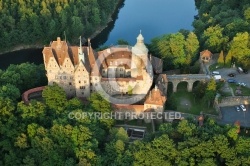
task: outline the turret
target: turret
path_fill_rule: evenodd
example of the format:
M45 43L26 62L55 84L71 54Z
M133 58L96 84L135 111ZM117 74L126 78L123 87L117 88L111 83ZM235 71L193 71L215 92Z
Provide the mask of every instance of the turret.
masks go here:
M147 68L148 62L148 50L144 43L144 38L141 33L141 30L140 33L137 38L137 42L133 48L132 46L132 53L131 76L134 77L141 76L142 74L142 70L146 68Z
M81 60L84 64L85 62L84 54L82 48L81 35L79 39L80 39L80 45L78 49L79 63Z

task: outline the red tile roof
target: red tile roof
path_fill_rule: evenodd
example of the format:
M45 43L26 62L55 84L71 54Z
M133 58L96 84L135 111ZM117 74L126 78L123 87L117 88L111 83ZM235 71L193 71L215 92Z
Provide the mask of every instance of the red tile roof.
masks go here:
M149 94L146 99L145 104L150 104L163 106L164 105L166 101L166 97L163 95L162 94L160 90L155 88L149 92Z
M209 50L205 50L201 52L200 51L200 56L205 57L211 57L213 55Z

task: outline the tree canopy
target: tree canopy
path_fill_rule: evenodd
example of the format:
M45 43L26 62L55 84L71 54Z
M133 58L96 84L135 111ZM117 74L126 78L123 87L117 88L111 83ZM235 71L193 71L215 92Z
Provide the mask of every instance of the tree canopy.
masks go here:
M196 35L192 32L189 32L186 36L180 32L173 34L167 34L160 37L155 37L157 38L152 39L151 43L149 46L150 50L153 54L154 55L159 57L163 59L164 63L164 68L165 70L171 68L171 66L175 68L179 68L185 66L189 66L193 60L197 57L197 55L199 48L199 42Z
M29 104L26 104L17 98L22 88L19 81L12 81L11 85L7 79L1 82L0 94L0 165L57 165L61 166L66 165L72 166L77 165L95 165L99 166L108 165L119 165L123 166L138 165L242 165L250 165L250 138L246 135L241 135L238 132L239 126L229 125L219 126L213 119L205 118L204 126L199 126L195 120L191 119L185 119L178 122L160 124L155 133L146 133L145 139L131 142L125 128L114 127L115 120L111 119L100 119L89 116L70 118L69 114L81 115L83 112L88 113L110 113L112 110L111 105L99 94L93 93L88 100L88 103L84 103L77 98L67 99L64 90L57 85L47 86L43 93L43 100L31 100ZM200 85L208 87L202 92L200 92L200 97L208 96L207 99L214 96L216 88L214 80L212 80L206 85ZM13 65L5 71L0 71L0 77L17 68L21 70L26 68L20 68L20 65ZM23 82L31 81L37 84L36 79L37 73L30 73L35 75L27 77L21 77ZM34 64L22 64L21 66L31 67Z
M238 64L242 65L245 67L250 67L250 62L249 58L250 54L249 51L250 47L249 42L249 38L250 28L249 30L250 22L250 5L249 1L245 0L240 1L234 0L225 0L221 1L207 0L195 0L195 5L198 10L198 14L196 18L193 23L194 29L195 34L198 36L200 43L202 49L209 49L214 53L219 53L221 50L227 53L228 52L226 59L226 63L230 65L231 57L233 57L237 60Z
M71 43L81 35L88 37L99 28L108 22L118 2L115 0L84 0L80 1L74 0L64 0L54 1L36 0L32 1L26 0L4 0L6 1L0 0L0 50L4 50L4 49L25 44L26 45L35 45L37 44L42 45L59 36L63 37L65 32L67 36L67 40L71 41Z

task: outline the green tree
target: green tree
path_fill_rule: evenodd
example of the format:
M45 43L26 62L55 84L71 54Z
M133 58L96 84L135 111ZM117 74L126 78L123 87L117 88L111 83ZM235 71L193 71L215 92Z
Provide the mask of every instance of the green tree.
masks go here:
M217 52L221 50L224 50L226 45L228 41L229 40L227 36L223 36L223 32L222 34L223 29L219 25L215 25L217 26L210 27L205 30L203 35L202 37L205 42L205 47L206 47L213 52Z
M216 93L216 83L215 79L210 79L210 80L207 85L204 97L203 98L204 101L207 102L208 106L209 107L214 100Z
M49 109L51 109L55 114L59 114L63 112L65 108L67 99L66 96L66 94L64 90L56 84L52 85L54 86L48 86L44 89L42 93L42 97L43 97L45 102Z
M20 99L20 93L19 89L15 87L16 86L9 84L5 84L7 85L2 85L4 86L0 87L0 97L7 98L9 98L14 101L18 99L19 97Z
M235 37L234 37L232 42L230 46L230 50L232 54L237 60L239 63L240 61L242 65L245 66L245 67L250 65L249 58L250 60L250 56L249 39L250 41L249 34L246 32L242 33L237 33Z
M118 46L119 45L129 45L129 44L126 40L120 39L117 41Z
M102 116L106 113L106 114L110 114L112 110L111 105L105 98L101 95L97 93L92 93L90 97L89 96L90 106L91 111L95 112L99 112ZM102 124L108 129L110 129L114 123L114 119L105 117L99 119L101 123Z
M233 55L231 51L229 51L226 56L225 59L225 63L226 65L231 67L233 60L232 62Z
M185 44L186 60L186 65L189 66L193 60L196 60L194 59L198 56L197 55L199 48L199 42L196 35L192 32L190 32L187 37L186 40Z
M225 58L222 50L219 55L219 57L217 61L217 63L224 66L225 64Z

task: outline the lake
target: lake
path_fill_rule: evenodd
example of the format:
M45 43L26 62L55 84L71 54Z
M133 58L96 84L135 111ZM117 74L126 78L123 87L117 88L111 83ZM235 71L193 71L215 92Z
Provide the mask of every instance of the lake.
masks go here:
M181 29L193 30L192 23L197 12L195 8L194 0L126 0L123 7L120 11L118 15L118 19L115 21L115 25L108 37L108 40L103 45L115 45L118 39L123 39L129 42L130 45L134 45L136 41L136 38L141 29L144 38L146 43L149 43L152 38L165 34L170 33L174 33Z
M118 11L113 15L113 19L103 31L93 39L91 41L93 47L96 48L99 46L105 45L109 46L111 45L115 45L118 39L122 39L128 41L130 45L134 45L136 42L136 38L141 30L144 37L146 43L149 43L152 38L165 34L174 33L182 29L192 30L192 22L197 12L195 8L194 0L126 0L121 5ZM29 62L37 64L43 63L43 59L41 49L30 49L26 50L22 50L4 54L0 55L1 57L0 65L0 69L5 69L11 64L17 64L25 62Z

